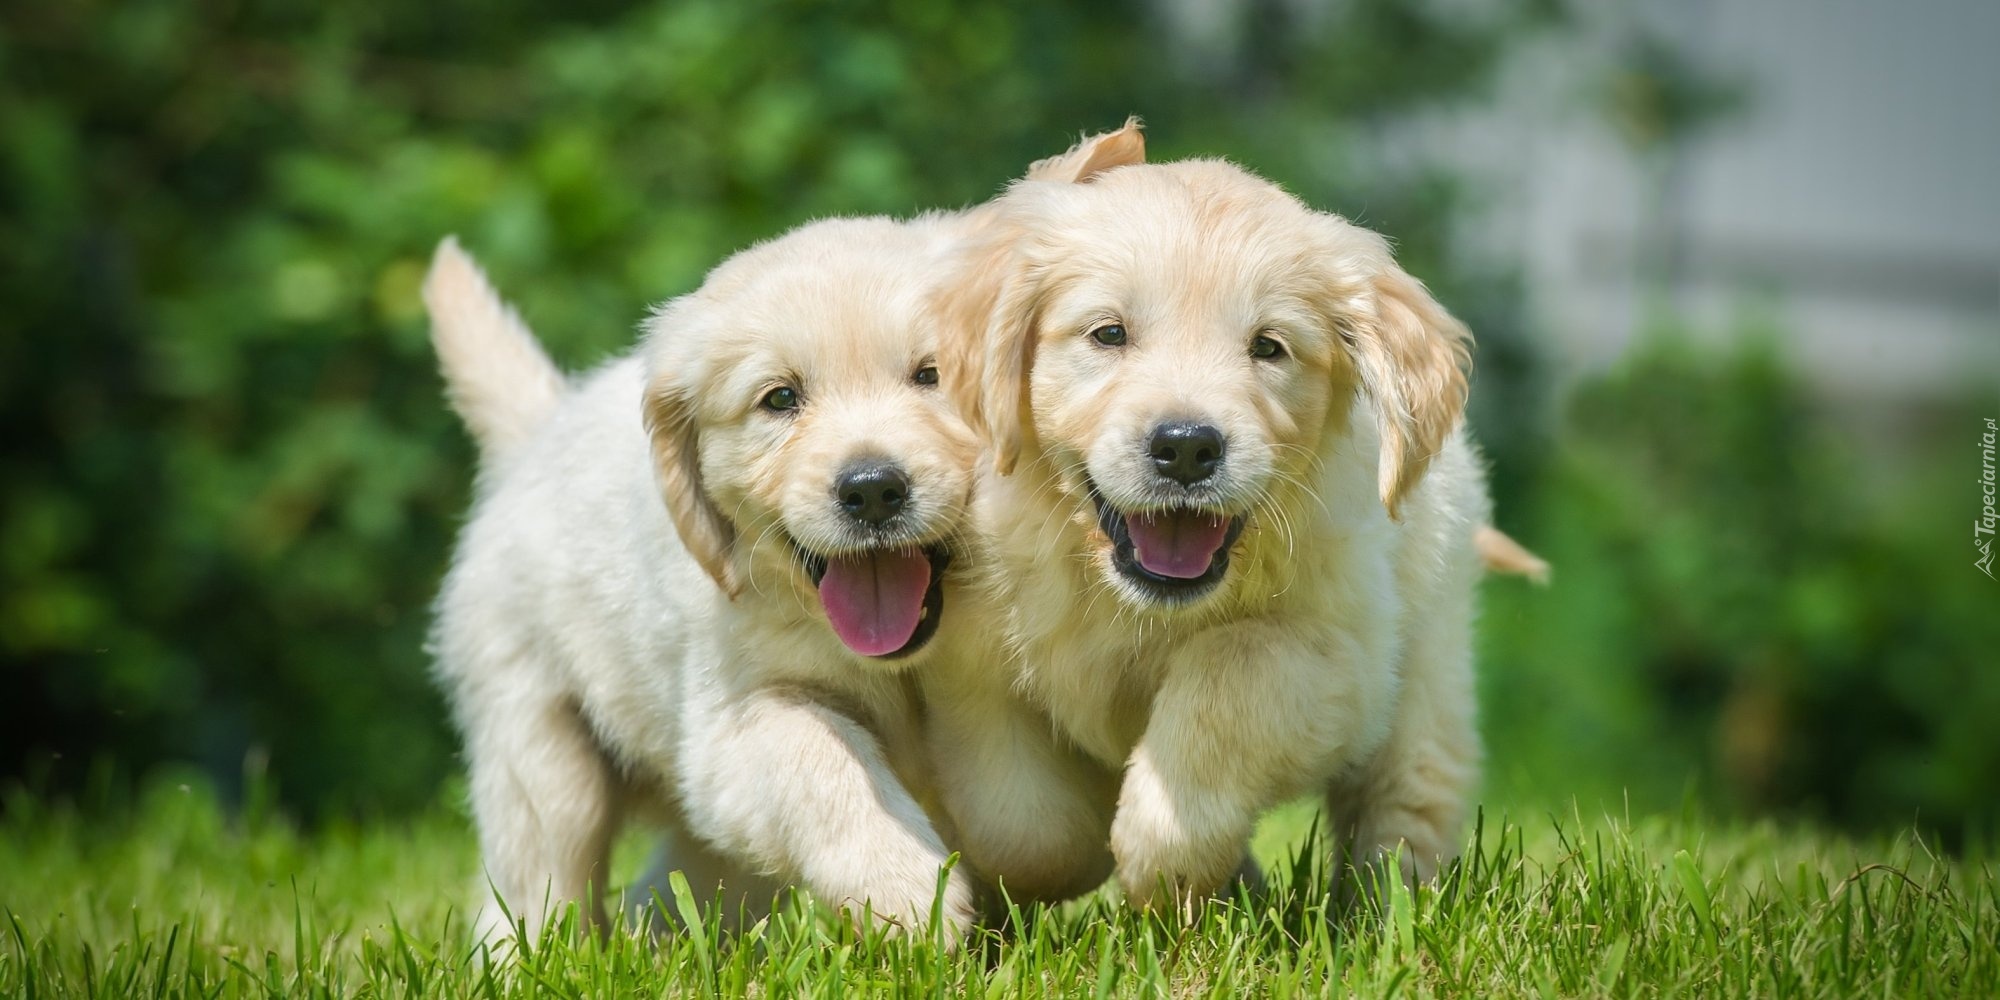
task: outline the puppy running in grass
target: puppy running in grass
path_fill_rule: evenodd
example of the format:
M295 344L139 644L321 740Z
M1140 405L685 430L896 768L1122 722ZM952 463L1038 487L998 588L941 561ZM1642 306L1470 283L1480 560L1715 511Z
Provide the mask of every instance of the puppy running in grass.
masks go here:
M643 348L573 381L563 378L456 243L441 245L425 291L452 399L482 448L477 501L438 602L437 664L464 736L486 876L515 920L538 932L552 908L576 901L601 925L610 844L624 819L642 819L664 832L655 875L682 869L699 901L725 892L726 918L760 911L782 885L798 881L824 901L912 929L928 923L949 853L909 783L921 777L917 710L904 669L921 664L940 625L954 537L966 507L976 443L938 391L925 285L952 239L952 222L943 218L904 223L872 218L817 223L736 255L649 320ZM955 933L972 919L972 887L962 871L945 878L940 917ZM481 929L504 937L510 928L492 904Z
M981 583L1004 612L1014 668L999 680L979 673L933 684L935 716L952 724L932 736L939 761L992 759L1013 722L983 707L1017 694L1090 758L1094 775L1047 776L1100 790L1107 848L1079 851L1079 809L1055 821L978 790L993 783L961 775L946 784L947 810L963 833L967 859L1003 884L1087 885L1110 867L1138 905L1203 896L1244 870L1246 843L1259 813L1308 792L1324 796L1341 843L1363 865L1400 853L1404 877L1428 878L1457 853L1481 744L1475 731L1471 633L1480 567L1474 536L1490 515L1482 470L1459 424L1467 387L1469 332L1397 265L1384 239L1341 218L1312 210L1276 187L1224 161L1110 165L1079 184L1024 182L998 200L985 244L967 252L960 277L944 286L953 322L941 368L994 457L974 491ZM1489 560L1510 555L1498 533L1479 532ZM1017 758L1010 784L1034 787ZM1516 546L1513 569L1539 564Z
M980 446L937 385L934 283L959 243L991 217L977 209L904 222L876 219L822 221L737 255L650 319L643 348L575 381L564 378L455 242L441 245L425 292L452 401L482 448L476 505L439 600L435 653L465 741L486 875L499 898L483 912L482 931L506 935L502 906L534 934L554 908L575 901L601 926L610 843L627 817L657 826L664 840L639 900L681 869L699 901L722 891L726 917L758 914L784 885L802 884L822 900L906 929L926 926L934 907L953 942L974 918L971 872L946 869L947 843L919 803L931 797L915 677L943 659L999 667L990 613L951 574ZM1008 748L1056 777L1023 793L1073 812L1079 785L1061 779L1067 756L1045 724ZM1085 145L1035 164L1029 176L1063 184L1139 150Z

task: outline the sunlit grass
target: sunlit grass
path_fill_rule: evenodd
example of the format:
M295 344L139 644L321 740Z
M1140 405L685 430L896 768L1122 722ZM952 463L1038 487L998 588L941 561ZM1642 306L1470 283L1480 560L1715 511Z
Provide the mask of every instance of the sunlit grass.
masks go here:
M444 809L408 823L300 829L260 811L229 818L200 786L152 785L133 807L86 816L14 795L0 824L0 902L8 922L0 949L0 995L403 996L527 995L948 996L1531 995L1991 995L2000 984L2000 915L1990 851L1943 859L1912 837L1860 840L1775 825L1712 825L1690 815L1637 819L1539 813L1502 819L1490 808L1464 866L1436 889L1391 893L1379 911L1329 921L1310 810L1296 806L1272 816L1256 842L1274 883L1267 895L1211 905L1189 926L1129 913L1110 891L1067 906L1021 910L962 949L850 931L842 921L802 903L730 937L712 926L659 941L621 932L601 940L558 930L539 947L490 963L470 939L464 915L476 889L476 856L464 818ZM642 854L636 841L621 848L616 875L630 878Z

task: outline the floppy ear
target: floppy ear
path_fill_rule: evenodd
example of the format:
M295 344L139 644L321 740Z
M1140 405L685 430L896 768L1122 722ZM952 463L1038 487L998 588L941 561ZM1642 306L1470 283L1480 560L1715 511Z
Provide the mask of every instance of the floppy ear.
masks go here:
M1083 139L1068 151L1033 163L1025 176L1025 180L1086 183L1102 172L1115 167L1146 162L1141 121L1135 116L1129 117L1119 129Z
M1400 503L1421 479L1427 467L1457 425L1465 405L1472 333L1435 301L1420 282L1392 264L1372 282L1375 316L1351 333L1361 384L1374 403L1380 431L1379 490L1391 518L1400 521Z
M1037 277L1024 266L1010 241L998 240L974 254L964 270L939 298L946 321L939 354L941 380L968 423L992 448L997 472L1010 475L1032 430L1028 413L1028 379L1034 347Z
M648 384L643 407L644 419L650 439L656 479L682 543L732 601L742 590L731 559L735 534L734 527L710 499L702 485L698 454L697 426L688 392L665 375L656 375Z
M1036 342L1035 329L1039 304L1039 276L1015 261L1000 290L985 331L980 391L982 416L994 451L996 470L1003 475L1011 474L1033 430L1028 384Z

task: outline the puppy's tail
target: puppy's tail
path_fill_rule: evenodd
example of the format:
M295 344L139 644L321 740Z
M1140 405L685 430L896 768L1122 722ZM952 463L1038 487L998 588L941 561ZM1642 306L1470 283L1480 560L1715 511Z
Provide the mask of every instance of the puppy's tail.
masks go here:
M503 302L472 258L462 250L453 236L440 242L422 292L432 323L432 338L447 386L447 396L489 461L506 453L528 438L535 427L553 411L565 388L565 379L512 307Z
M1482 525L1476 530L1474 540L1476 550L1484 566L1489 572L1526 577L1535 584L1545 586L1549 582L1551 569L1548 563L1522 546L1508 535L1489 525Z

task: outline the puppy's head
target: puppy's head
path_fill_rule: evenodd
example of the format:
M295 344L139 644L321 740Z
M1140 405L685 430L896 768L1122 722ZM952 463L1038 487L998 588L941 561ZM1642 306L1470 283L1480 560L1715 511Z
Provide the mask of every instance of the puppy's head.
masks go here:
M942 613L942 577L967 499L978 444L937 387L936 324L929 316L928 285L948 244L939 224L860 219L819 222L739 254L713 271L700 290L662 306L648 322L649 379L644 406L659 483L681 539L703 568L734 599L749 589L764 599L818 601L837 635L855 654L890 660L917 653L935 632Z
M1395 264L1385 240L1334 215L1312 211L1278 188L1224 162L1190 161L1106 171L1089 184L1019 183L998 202L994 238L962 260L966 280L944 300L957 335L977 341L978 349L948 354L945 376L1006 473L1019 461L1038 461L1055 477L1097 548L1099 565L1118 592L1140 605L1192 605L1219 590L1247 518L1283 521L1313 502L1321 464L1342 448L1379 449L1378 494L1391 518L1461 416L1470 334ZM1357 398L1368 400L1369 426L1349 426Z

